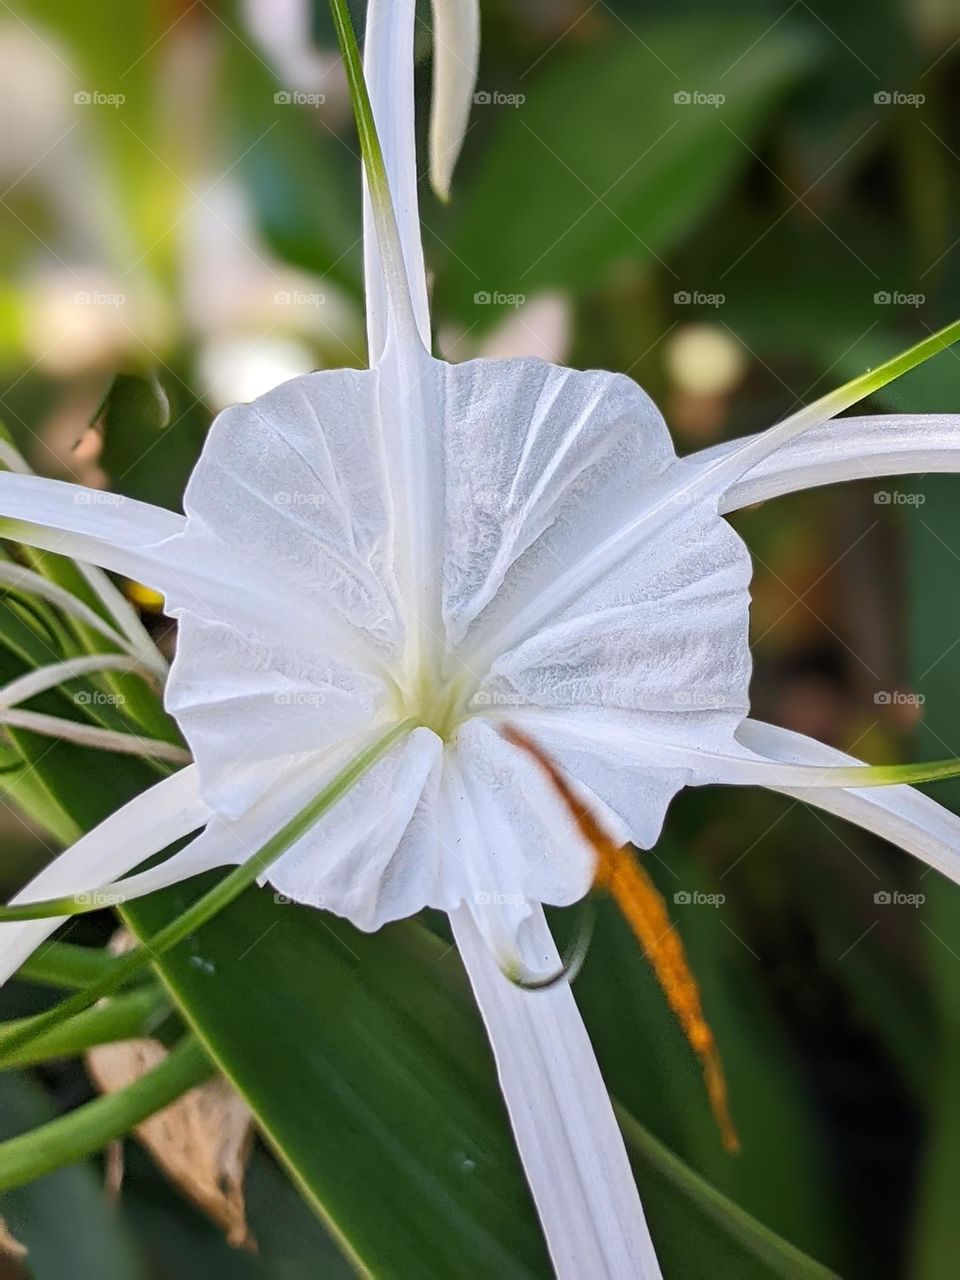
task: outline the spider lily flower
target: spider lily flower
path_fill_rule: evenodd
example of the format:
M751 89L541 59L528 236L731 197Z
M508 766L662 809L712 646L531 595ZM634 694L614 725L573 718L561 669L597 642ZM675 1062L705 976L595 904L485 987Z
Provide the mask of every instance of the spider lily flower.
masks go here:
M533 992L507 980L503 970L544 978L561 966L542 908L581 900L595 879L595 853L557 788L521 742L531 742L617 843L653 846L672 797L686 784L760 785L788 792L881 834L960 882L960 819L902 782L924 771L872 770L817 742L749 719L749 552L721 513L800 487L899 471L960 470L960 417L832 418L954 338L952 329L758 435L678 461L662 417L645 393L624 375L569 370L536 359L476 360L453 366L434 359L418 220L413 120L413 0L370 0L365 69L371 104L349 38L344 43L364 150L368 330L372 368L306 374L217 417L187 488L182 516L128 499L98 505L74 486L29 475L0 474L1 531L20 542L74 556L155 586L179 624L179 645L165 694L195 761L129 803L49 865L17 898L23 904L107 887L129 898L214 867L246 863L353 759L396 728L391 744L349 790L265 869L264 878L289 899L322 905L369 931L430 906L446 911L488 1030L514 1132L558 1276L657 1277L660 1273L613 1111L568 983ZM57 922L56 917L0 925L0 976L8 977ZM136 865L199 829L199 834L165 862L129 876Z

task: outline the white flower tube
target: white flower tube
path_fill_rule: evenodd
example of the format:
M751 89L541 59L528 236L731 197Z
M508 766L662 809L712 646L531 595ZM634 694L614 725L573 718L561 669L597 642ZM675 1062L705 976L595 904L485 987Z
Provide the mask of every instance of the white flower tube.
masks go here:
M414 119L414 50L415 4L410 0L369 0L364 47L364 71L377 133L384 158L392 206L400 241L417 329L424 347L430 348L430 326L425 271L420 231ZM365 183L364 205L364 250L369 357L372 365L381 358L387 340L389 309L388 288L384 278L383 247L378 241L369 180Z

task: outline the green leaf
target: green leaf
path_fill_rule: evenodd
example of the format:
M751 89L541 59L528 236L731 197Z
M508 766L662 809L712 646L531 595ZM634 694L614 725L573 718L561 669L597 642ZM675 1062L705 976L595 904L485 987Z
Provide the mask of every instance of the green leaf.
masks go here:
M368 936L320 912L278 902L266 891L250 891L198 935L193 944L164 955L158 967L185 1016L255 1111L260 1126L311 1202L361 1265L379 1276L464 1277L550 1275L533 1211L512 1142L485 1037L455 953L435 936L409 921ZM632 1124L627 1126L639 1181L667 1275L813 1276L826 1274L720 1196ZM152 929L191 899L186 884L127 909L139 930Z
M759 15L756 21L727 17L651 23L638 28L639 40L619 34L615 44L547 59L543 70L501 90L525 96L520 106L478 105L474 114L499 111L502 119L471 183L461 184L460 201L465 211L442 272L443 298L461 315L485 323L497 305L471 306L475 294L530 294L547 286L592 287L619 261L651 264L702 220L751 157L750 149L780 95L810 63L813 45L804 35L781 24L773 31ZM722 105L674 101L677 94L725 95ZM676 289L693 288L696 282L677 281Z
M737 1280L770 1280L771 1276L794 1280L826 1280L835 1275L762 1226L695 1173L640 1126L629 1114L620 1109L619 1116L635 1172L643 1191L646 1212L653 1226L662 1261L673 1269L677 1276L735 1276ZM659 1244L663 1237L669 1240L668 1252Z
M322 108L279 102L276 95L292 87L279 82L249 46L235 40L226 42L224 50L225 107L235 155L239 156L235 172L244 184L262 232L275 252L291 263L325 277L355 297L361 294L361 256L357 230L360 218L358 172L349 148L327 126Z
M123 1223L105 1198L100 1177L89 1167L63 1168L34 1183L0 1194L0 1214L15 1237L27 1246L30 1273L40 1280L74 1280L81 1274L95 1276L100 1280L143 1280L147 1272L141 1268ZM8 1074L0 1076L0 1139L8 1138L12 1132L42 1125L52 1119L53 1111L44 1094L26 1076Z
M114 379L96 417L104 436L100 461L108 476L112 490L168 508L177 506L202 445L209 422L209 413L180 383L173 385L170 396L156 377L121 374Z
M306 1195L350 1253L376 1275L432 1277L534 1276L548 1274L542 1245L476 1020L465 1016L464 992L449 980L457 969L440 944L420 930L397 926L368 937L327 916L273 900L272 893L252 891L204 928L192 947L181 946L160 961L160 972L191 1024L256 1113L261 1128ZM166 904L147 899L126 909L139 932L150 929L191 899L188 885L162 895Z

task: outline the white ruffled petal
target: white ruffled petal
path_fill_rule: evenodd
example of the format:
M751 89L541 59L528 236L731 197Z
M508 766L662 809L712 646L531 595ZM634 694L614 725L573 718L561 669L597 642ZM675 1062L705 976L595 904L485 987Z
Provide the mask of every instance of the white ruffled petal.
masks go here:
M35 476L0 472L0 521L4 535L31 546L80 559L148 584L165 595L166 611L174 616L187 607L213 617L230 619L257 632L263 620L283 611L290 622L316 634L317 623L291 593L278 594L276 579L248 564L241 566L230 549L195 527L188 539L186 519L169 511L117 495Z
M255 766L279 757L314 751L327 752L373 723L389 695L385 682L354 664L318 648L305 647L295 632L288 640L280 634L267 641L237 628L184 614L180 618L178 646L166 692L165 705L177 721L199 766L202 791L212 807L229 818L239 816L258 796ZM282 629L283 616L276 619Z
M960 884L960 817L912 787L900 785L863 789L840 790L811 787L794 788L770 784L777 790L844 818L878 835L905 850ZM746 720L737 735L750 750L770 759L801 766L832 767L859 763L854 758L805 736L754 720Z
M683 786L712 785L758 786L807 795L824 807L848 803L843 797L853 794L881 798L895 792L917 795L908 786L890 785L888 770L870 768L838 753L808 760L780 759L775 753L755 749L742 725L733 736L732 731L715 746L708 744L717 737L715 724L694 715L661 719L653 732L651 718L581 709L562 712L517 710L501 716L527 734L570 776L596 796L618 817L630 841L649 849L658 839L668 804Z
M711 747L727 740L748 709L751 666L748 633L750 559L742 540L713 511L697 506L684 509L658 536L650 538L641 555L623 562L592 584L524 642L496 658L474 701L476 706L508 707L515 704L558 708L636 711L638 732L652 735L661 720L676 726L685 716Z
M509 916L517 927L530 914L531 904L569 905L585 895L593 879L593 858L566 806L553 790L540 767L530 757L510 746L492 726L478 719L462 726L444 764L450 827L459 825L459 848L447 851L447 889L451 902L468 901L481 924L489 917L510 953L516 950L515 929L501 928ZM468 823L473 834L468 841L465 834Z
M34 902L96 889L116 879L147 858L205 824L211 813L199 794L197 770L191 765L137 796L85 835L47 866L11 901L15 904ZM63 917L0 925L0 982L5 981L62 922Z
M848 480L915 473L960 472L960 415L929 414L925 415L883 415L837 419L787 443L738 480L721 496L720 511L728 512L787 493ZM738 448L739 441L714 447L697 455L697 459L706 465Z
M438 905L437 858L429 856L434 843L431 800L443 747L439 738L428 729L417 729L383 758L329 812L267 872L266 878L278 891L293 900L321 906L347 918L359 928L372 932L390 921L411 915L428 905ZM420 805L426 791L427 802Z
M337 370L297 376L247 405L236 405L216 417L183 499L188 518L186 544L204 548L212 537L227 575L240 582L253 573L313 616L315 629L339 617L345 642L368 640L387 654L398 652L404 638L393 566L394 525L383 424L391 409L382 405L378 375L371 371ZM184 602L193 612L203 614L202 602Z
M657 408L637 385L623 375L571 371L534 358L507 360L478 360L437 368L442 379L441 420L437 427L444 468L443 616L448 640L457 645L470 632L468 650L510 621L532 595L550 591L559 567L579 560L642 503L646 487L666 471L674 457L669 435Z
M285 899L331 910L369 931L430 906L445 907L436 826L435 800L439 785L442 743L430 730L420 728L398 743L263 874L262 881L269 882ZM194 857L224 864L243 864L329 783L363 746L363 739L355 739L325 753L314 752L275 759L245 770L248 794L259 797L237 818L216 816L194 843Z
M559 1280L625 1280L655 1280L661 1275L617 1122L595 1056L568 983L547 991L531 992L518 989L502 976L467 906L451 913L454 935L490 1038L500 1081L520 1155ZM539 907L529 922L527 961L534 969L555 971L561 962Z

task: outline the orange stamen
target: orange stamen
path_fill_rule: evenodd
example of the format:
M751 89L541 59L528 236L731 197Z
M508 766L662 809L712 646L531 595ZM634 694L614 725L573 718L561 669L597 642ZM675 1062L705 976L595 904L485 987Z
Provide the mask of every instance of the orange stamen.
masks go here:
M503 726L503 737L530 755L544 771L564 803L584 840L591 846L596 856L595 887L604 889L611 895L637 938L665 996L688 1041L700 1061L707 1094L725 1149L734 1154L741 1146L729 1110L726 1082L717 1045L703 1011L698 986L689 965L681 938L670 919L664 899L628 846L618 846L595 816L575 794L555 763L526 735L512 726Z

